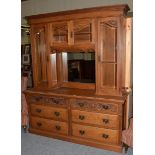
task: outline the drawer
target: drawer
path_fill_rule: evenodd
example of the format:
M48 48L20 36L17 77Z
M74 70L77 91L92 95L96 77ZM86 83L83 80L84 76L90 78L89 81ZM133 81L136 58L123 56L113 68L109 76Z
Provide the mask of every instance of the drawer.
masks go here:
M31 116L30 119L30 126L33 128L46 131L51 132L62 134L68 135L68 124L66 122L62 122L58 121L50 120L42 118L35 117Z
M67 109L63 108L59 108L47 106L40 105L30 104L30 110L32 115L38 116L51 119L56 119L61 120L68 121L68 114Z
M95 103L94 101L88 100L75 99L71 101L73 102L71 104L72 108L77 108L75 109L79 108L77 109L83 109L84 111L84 109L88 110L86 109L92 110L92 105L96 104Z
M84 110L94 111L94 110L98 112L108 113L113 114L121 114L121 105L113 103L108 103L100 101L88 100L75 99L74 101L73 99L71 105L73 109L77 109Z
M101 113L89 112L77 110L72 110L72 120L73 122L86 123L94 125L97 125L109 128L118 129L120 128L120 116L116 115L103 114Z
M73 136L75 136L83 138L90 139L103 142L105 143L116 144L116 145L119 144L119 130L113 130L101 128L88 126L81 125L75 124L73 122L72 128L72 132Z
M67 107L67 104L66 99L65 99L61 97L51 96L52 97L47 96L49 97L45 96L36 95L34 96L27 96L26 98L29 104L30 103L38 103L49 104L59 106Z

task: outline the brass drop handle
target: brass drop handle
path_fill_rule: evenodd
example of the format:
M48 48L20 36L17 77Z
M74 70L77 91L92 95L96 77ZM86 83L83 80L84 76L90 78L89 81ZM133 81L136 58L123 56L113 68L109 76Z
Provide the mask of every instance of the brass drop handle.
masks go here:
M56 127L55 125L56 130L61 130L61 126L56 125Z
M109 124L109 120L107 119L103 119L103 121L102 119L103 123L107 124L108 122Z
M85 133L85 131L83 130L79 130L79 133L82 135L86 134Z
M43 98L40 96L36 97L35 98L36 101L39 101Z
M86 119L85 118L85 116L81 115L79 115L79 119L82 120Z
M106 139L110 136L106 134L103 134L102 137Z
M54 112L55 116L60 116L60 113L56 111Z
M37 122L37 126L39 126L39 127L43 125L41 124L43 123Z
M83 107L84 105L85 104L80 102L78 103L80 107Z
M40 109L36 109L37 114L38 113L41 113L42 110Z
M110 108L109 107L108 105L102 105L102 108L106 110Z
M54 99L51 100L56 104L60 103L59 102L58 100Z

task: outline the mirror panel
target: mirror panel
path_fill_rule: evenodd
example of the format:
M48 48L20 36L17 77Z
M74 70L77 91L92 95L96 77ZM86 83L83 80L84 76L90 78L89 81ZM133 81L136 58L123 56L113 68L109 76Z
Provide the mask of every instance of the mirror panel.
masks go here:
M63 78L65 82L72 82L89 83L95 83L95 53L93 52L78 52L74 53L68 52L64 52L62 53L63 67Z

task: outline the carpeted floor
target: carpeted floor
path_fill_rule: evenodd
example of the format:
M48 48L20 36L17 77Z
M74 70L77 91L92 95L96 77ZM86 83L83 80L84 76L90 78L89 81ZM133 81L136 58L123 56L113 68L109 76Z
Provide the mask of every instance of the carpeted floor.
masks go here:
M24 133L22 129L21 136L21 155L122 155L122 154L104 150L86 146L72 143L54 139L36 135L28 133ZM133 154L133 150L129 148L127 153L125 154L127 155L131 155Z

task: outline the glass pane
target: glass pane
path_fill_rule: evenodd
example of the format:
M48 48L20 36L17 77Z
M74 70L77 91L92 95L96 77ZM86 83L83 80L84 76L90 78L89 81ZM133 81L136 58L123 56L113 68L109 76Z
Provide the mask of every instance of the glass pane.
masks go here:
M103 63L102 66L101 71L102 79L101 77L102 81L102 86L112 87L115 88L116 86L116 74L117 76L116 71L116 64L112 63Z
M84 21L82 22L74 22L74 40L75 44L77 42L91 42L92 40L92 34L91 30L92 31L91 29L92 25L90 21Z
M67 81L73 82L90 83L95 83L95 53L93 52L87 53L83 52L73 53L65 52L62 54L63 58L63 70L64 80Z
M117 34L117 30L116 25L113 25L108 22L105 22L101 24L101 42L102 56L101 54L102 58L101 57L102 61L115 62L116 62L116 52L117 36L116 38Z
M68 42L68 28L67 23L60 23L58 24L54 24L52 25L53 35L53 41L60 42Z

